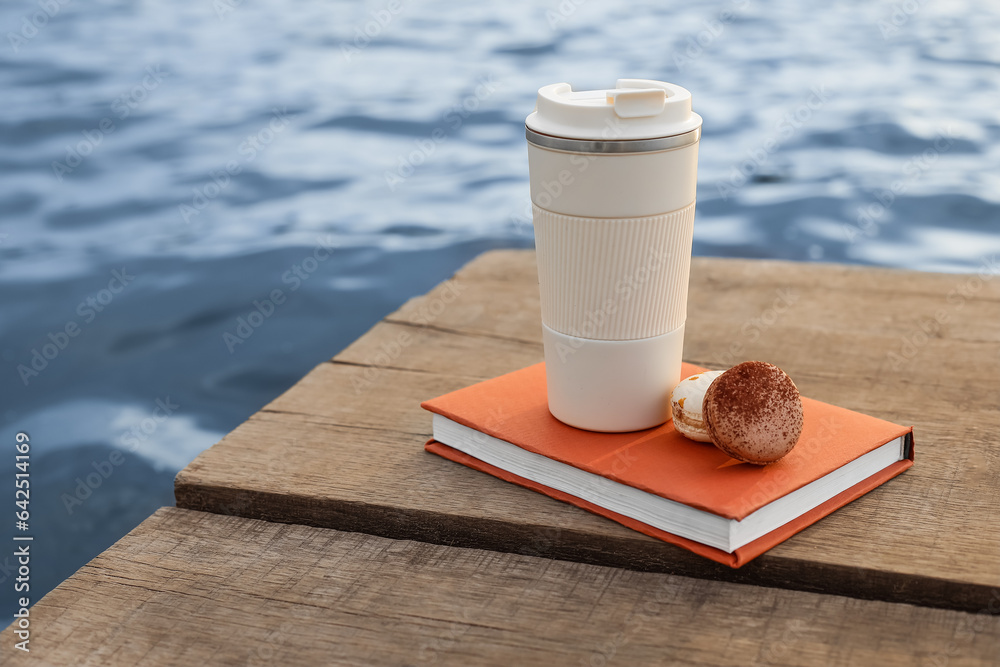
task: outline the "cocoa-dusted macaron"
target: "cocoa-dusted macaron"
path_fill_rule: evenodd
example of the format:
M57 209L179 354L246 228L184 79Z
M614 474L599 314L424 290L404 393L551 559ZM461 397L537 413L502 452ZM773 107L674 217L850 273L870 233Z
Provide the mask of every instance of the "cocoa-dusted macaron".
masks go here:
M748 463L763 465L777 461L789 452L797 443L803 429L803 410L800 395L792 379L777 366L761 361L748 361L735 366L716 378L706 392L703 409L707 429L714 444L731 457Z

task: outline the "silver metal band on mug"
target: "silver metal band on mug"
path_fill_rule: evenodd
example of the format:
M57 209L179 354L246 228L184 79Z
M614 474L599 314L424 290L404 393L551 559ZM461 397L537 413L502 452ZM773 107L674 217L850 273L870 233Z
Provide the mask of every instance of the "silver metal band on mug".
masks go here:
M699 142L701 128L677 135L647 139L623 140L594 140L572 139L538 133L526 127L526 137L527 141L540 147L580 153L618 154L650 152L681 148Z

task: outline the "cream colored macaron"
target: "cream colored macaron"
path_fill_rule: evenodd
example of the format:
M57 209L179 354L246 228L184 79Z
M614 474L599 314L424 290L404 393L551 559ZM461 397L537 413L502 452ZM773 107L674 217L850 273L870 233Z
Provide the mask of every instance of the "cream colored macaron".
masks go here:
M706 371L683 379L674 389L670 398L674 425L675 429L683 435L693 440L701 442L712 442L704 420L703 405L705 394L709 387L724 371Z

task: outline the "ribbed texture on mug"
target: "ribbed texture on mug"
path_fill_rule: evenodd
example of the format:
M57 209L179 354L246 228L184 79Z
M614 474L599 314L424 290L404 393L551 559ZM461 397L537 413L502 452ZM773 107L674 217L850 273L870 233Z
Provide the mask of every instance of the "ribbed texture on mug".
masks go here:
M553 330L578 337L605 340L627 340L662 335L682 325L685 321L695 206L693 201L689 206L667 214L640 218L587 218L556 214L533 205L533 214L543 322Z

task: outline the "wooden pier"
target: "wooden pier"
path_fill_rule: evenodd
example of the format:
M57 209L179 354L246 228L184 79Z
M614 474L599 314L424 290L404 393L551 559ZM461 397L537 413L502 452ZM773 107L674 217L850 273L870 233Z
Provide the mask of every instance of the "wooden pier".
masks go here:
M750 358L773 362L788 371L804 395L915 427L916 463L910 471L838 511L737 571L726 568L573 507L423 452L432 424L420 401L542 360L541 329L534 255L529 251L496 251L481 256L426 295L412 299L333 359L320 365L189 465L176 478L177 508L162 509L32 607L32 654L18 656L10 627L2 634L8 664L99 665L431 664L956 665L998 664L1000 652L1000 272L987 263L980 274L947 275L822 264L695 258L692 268L685 360L716 369Z

